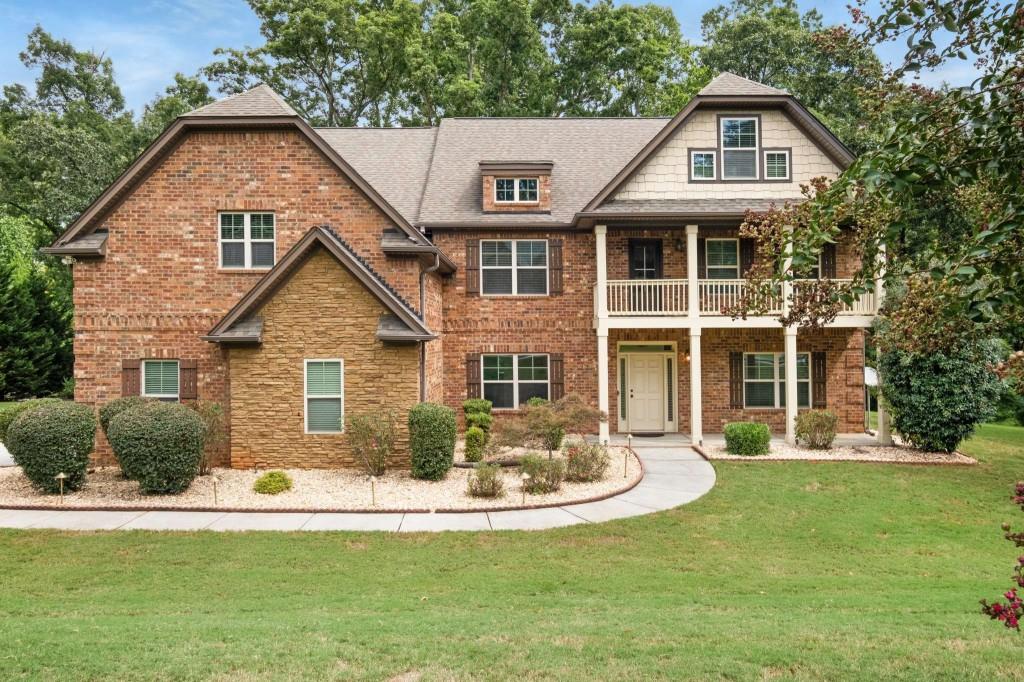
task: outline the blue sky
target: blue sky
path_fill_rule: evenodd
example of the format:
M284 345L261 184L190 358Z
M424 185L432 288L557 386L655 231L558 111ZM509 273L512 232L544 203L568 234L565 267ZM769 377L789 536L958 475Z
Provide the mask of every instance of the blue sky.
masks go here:
M259 25L245 0L0 0L0 84L31 81L32 77L20 63L18 55L25 45L26 34L38 23L55 36L69 40L79 49L89 48L104 53L113 60L116 75L130 108L137 112L169 83L177 70L190 75L214 59L212 53L215 47L237 47L260 44ZM719 4L722 0L661 0L673 8L687 38L695 43L700 41L700 19L704 12ZM802 0L799 4L804 11L817 5L828 23L842 23L848 16L845 2L815 3ZM925 83L938 83L942 78L960 84L974 71L966 65L952 65L942 73L926 76ZM886 50L882 59L894 57L899 50Z

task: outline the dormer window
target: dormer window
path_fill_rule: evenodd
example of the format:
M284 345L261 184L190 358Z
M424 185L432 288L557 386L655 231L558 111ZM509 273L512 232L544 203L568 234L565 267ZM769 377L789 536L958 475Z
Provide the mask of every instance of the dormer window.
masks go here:
M720 128L722 155L722 179L727 180L758 180L758 118L751 116L745 117L720 117Z
M539 199L539 182L537 177L527 178L499 177L494 180L495 203L537 203Z

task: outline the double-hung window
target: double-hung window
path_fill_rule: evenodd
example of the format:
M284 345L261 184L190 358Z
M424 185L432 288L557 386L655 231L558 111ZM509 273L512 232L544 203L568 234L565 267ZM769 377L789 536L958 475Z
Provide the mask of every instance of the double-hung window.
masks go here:
M720 119L721 131L722 165L722 177L726 180L756 180L758 176L757 170L758 162L758 132L757 128L758 119L754 117L744 117L728 118L724 117Z
M539 178L522 178L504 177L495 179L494 186L495 196L495 203L537 203L539 199Z
M790 179L790 152L787 150L779 150L777 151L766 151L764 154L764 171L766 180L786 180Z
M179 401L179 362L175 360L144 360L141 367L142 375L142 396L167 401Z
M305 363L305 393L306 433L341 433L343 429L344 410L343 363L342 359L307 359Z
M482 372L483 397L491 402L495 409L514 409L535 397L549 399L549 356L545 354L507 354L505 355L484 355L481 362Z
M749 353L744 355L744 405L748 408L785 408L785 361L783 353ZM797 407L806 408L811 406L810 353L797 353Z
M701 152L695 151L691 151L691 179L695 181L716 179L716 173L715 162L716 154L712 151Z
M221 213L219 217L219 232L220 266L225 269L263 269L272 267L275 262L275 221L273 213Z
M543 240L483 240L480 245L482 294L487 295L546 295L548 291L548 269L547 242Z
M725 239L705 239L707 279L739 279L739 244L738 239L727 238Z

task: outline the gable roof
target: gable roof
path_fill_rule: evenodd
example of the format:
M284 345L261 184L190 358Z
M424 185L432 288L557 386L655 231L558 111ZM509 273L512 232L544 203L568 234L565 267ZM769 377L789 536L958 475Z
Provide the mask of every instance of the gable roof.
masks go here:
M186 117L205 116L298 116L294 109L279 95L271 88L264 84L260 84L248 90L211 103L185 114Z
M436 338L403 298L329 226L317 226L309 230L266 275L261 278L203 339L218 343L258 343L262 341L262 322L252 317L297 271L316 248L323 248L351 273L380 301L390 314L382 316L376 337L386 341L418 341Z
M717 95L732 96L786 95L790 94L784 90L778 89L737 75L730 72L722 72L697 93L701 96L713 96Z

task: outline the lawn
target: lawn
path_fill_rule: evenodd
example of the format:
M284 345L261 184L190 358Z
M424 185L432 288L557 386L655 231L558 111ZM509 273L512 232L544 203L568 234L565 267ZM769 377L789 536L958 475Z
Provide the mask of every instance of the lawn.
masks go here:
M986 426L964 449L983 461L974 468L897 466L851 463L716 463L720 482L708 496L693 504L665 513L606 524L544 532L396 536L380 534L181 534L0 531L0 679L384 679L412 672L405 679L569 679L1024 679L1024 638L978 615L977 600L1005 590L1016 551L1001 538L1000 522L1024 523L1024 517L1008 500L1011 482L1024 476L1024 427Z

